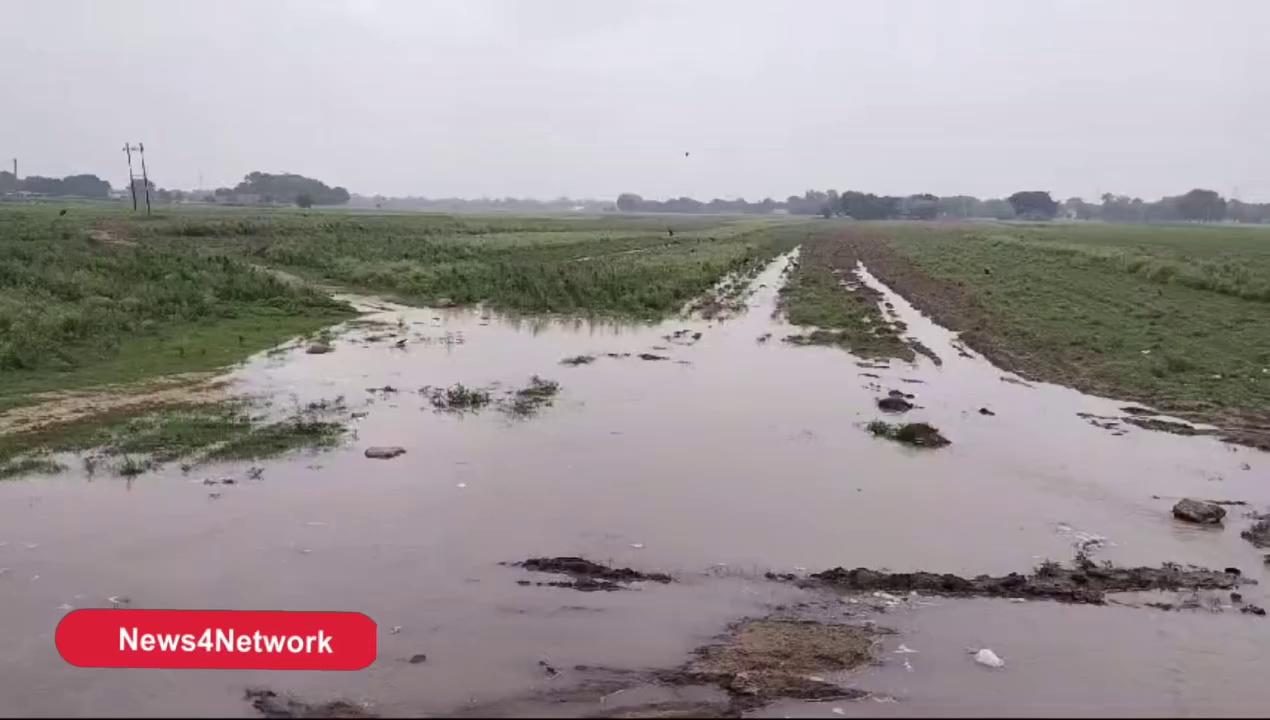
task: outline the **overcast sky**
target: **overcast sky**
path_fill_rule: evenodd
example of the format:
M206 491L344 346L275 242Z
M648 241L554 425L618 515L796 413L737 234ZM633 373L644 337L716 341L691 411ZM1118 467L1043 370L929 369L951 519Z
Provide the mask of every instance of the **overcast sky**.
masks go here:
M456 1L292 0L124 1L0 0L0 158L18 157L20 175L95 172L118 186L127 184L122 143L145 141L150 172L161 187L230 186L251 170L299 172L365 194L456 196L669 196L780 198L814 187L905 193L1004 195L1019 189L1047 189L1062 197L1110 191L1152 198L1201 186L1250 200L1270 201L1270 2L1071 1L781 2Z

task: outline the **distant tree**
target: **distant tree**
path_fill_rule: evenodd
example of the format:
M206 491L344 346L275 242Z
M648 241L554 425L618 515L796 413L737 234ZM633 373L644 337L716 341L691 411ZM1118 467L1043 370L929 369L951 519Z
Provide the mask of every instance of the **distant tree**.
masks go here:
M111 186L108 182L90 174L81 174L66 177L62 179L62 194L94 198L104 198L109 197Z
M348 203L351 196L344 187L330 187L320 181L295 174L273 174L256 171L246 175L243 181L234 188L235 193L260 196L265 202L295 198L302 193L310 194L315 205L335 205Z
M911 195L900 202L901 215L915 220L933 220L939 215L939 198L931 193Z
M19 189L23 191L33 193L45 195L64 195L62 179L39 176L28 176L19 180Z
M227 187L221 187L214 190L214 196L217 198L226 198L234 194L233 190Z
M1014 219L1016 215L1014 207L1008 200L995 198L982 201L979 212L978 217L987 217L1002 220Z
M1058 211L1058 205L1046 191L1019 191L1010 196L1008 200L1016 215L1024 219L1043 220L1052 219Z
M1176 199L1176 205L1178 212L1183 219L1208 222L1219 221L1225 218L1227 202L1215 191L1197 188Z
M301 208L311 208L313 205L313 197L308 193L301 193L297 195L295 202L297 206Z
M628 212L639 210L643 200L641 196L631 193L622 193L617 197L616 204L619 211Z
M1070 197L1063 204L1063 209L1068 212L1077 219L1084 220L1088 220L1097 217L1098 210L1098 206L1085 202L1082 198L1076 197Z
M166 189L159 189L155 195L159 202L169 203L173 201L172 192Z

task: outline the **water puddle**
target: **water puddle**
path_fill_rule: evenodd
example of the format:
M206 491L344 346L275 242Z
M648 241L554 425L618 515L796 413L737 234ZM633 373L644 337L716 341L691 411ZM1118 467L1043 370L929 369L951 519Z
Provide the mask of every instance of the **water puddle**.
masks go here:
M344 396L353 432L345 448L266 462L258 479L245 478L249 463L153 472L130 481L75 472L0 485L0 638L0 690L12 714L244 714L243 687L264 685L316 700L369 700L383 714L441 713L511 697L568 679L544 678L539 661L632 668L671 667L731 621L795 599L800 591L760 576L843 565L993 574L1027 570L1045 558L1066 559L1092 539L1097 558L1133 566L1171 561L1237 568L1264 582L1261 556L1237 534L1245 522L1235 507L1224 531L1177 524L1168 511L1179 496L1238 499L1270 506L1263 456L1207 437L1183 437L1132 427L1118 436L1076 415L1119 416L1122 404L1053 385L1014 383L861 269L860 278L883 292L894 315L943 362L870 362L867 369L840 349L760 341L792 332L773 312L788 256L754 278L744 311L726 319L689 318L642 326L556 318L514 318L475 308L414 308L354 297L369 314L335 329L331 353L310 355L300 343L254 357L229 377L234 392L271 398L275 409ZM902 632L885 642L884 665L859 675L859 685L895 695L896 704L851 705L851 714L966 712L1246 712L1270 701L1252 645L1270 626L1248 616L983 601L946 601L877 618ZM51 643L55 623L70 607L108 607L122 595L136 608L353 609L368 613L381 627L380 658L368 672L353 674L78 670L61 663ZM498 563L559 554L675 575L674 583L604 594L516 584L526 573ZM523 388L535 375L561 384L551 404L525 420L498 411L438 412L421 387ZM937 450L912 449L872 437L862 426L883 415L874 403L894 388L915 396L905 419L931 422L953 442ZM970 643L997 649L1008 665L997 672L978 666L964 653ZM202 477L244 476L212 499ZM406 454L384 461L363 456L370 446L400 446ZM890 653L899 641L919 649L907 668ZM831 705L809 705L795 711L829 715ZM1265 606L1262 584L1243 594Z

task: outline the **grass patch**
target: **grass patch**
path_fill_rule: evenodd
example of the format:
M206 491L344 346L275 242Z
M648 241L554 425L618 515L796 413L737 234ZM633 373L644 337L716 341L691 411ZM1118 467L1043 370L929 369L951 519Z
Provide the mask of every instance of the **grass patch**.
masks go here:
M272 420L254 418L243 403L224 403L168 407L86 420L31 433L14 434L0 438L0 469L20 468L23 473L39 472L46 453L84 452L85 467L91 470L103 465L124 476L135 476L180 459L192 465L208 462L275 457L300 448L325 448L337 445L343 435L343 425L332 418L344 410L342 403L322 402L299 408L287 418Z
M874 435L912 446L935 448L951 444L936 428L926 423L914 423L892 424L877 419L867 424L866 429Z
M879 307L880 295L858 280L850 271L855 266L854 259L841 256L847 249L829 238L818 238L804 244L798 263L790 272L787 280L780 292L780 306L789 322L815 329L785 337L786 342L808 345L827 345L843 347L859 357L915 359L913 350L901 337L902 325L888 321Z
M489 404L493 400L489 390L465 386L461 382L449 387L443 388L425 387L420 390L430 401L436 409L444 411L453 411L457 412L478 410Z
M516 390L508 401L503 404L504 411L511 416L521 418L532 416L543 408L551 405L555 396L559 393L560 387L559 383L554 381L545 379L535 375L530 380L526 387Z
M0 480L10 479L33 474L57 474L67 468L62 464L44 457L24 457L0 462Z
M924 311L932 313L999 364L1033 377L1071 385L1083 390L1130 399L1209 421L1233 415L1264 425L1270 418L1270 307L1263 289L1270 280L1270 231L1261 228L1182 226L1055 225L1051 227L953 226L895 223L873 226L860 233L896 251L918 271L955 289L958 297L930 295L919 286L906 293ZM964 309L946 310L955 299Z

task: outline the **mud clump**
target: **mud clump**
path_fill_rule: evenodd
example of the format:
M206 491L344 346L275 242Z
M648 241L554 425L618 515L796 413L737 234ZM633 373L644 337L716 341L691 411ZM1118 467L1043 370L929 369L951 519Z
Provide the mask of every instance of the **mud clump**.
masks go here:
M927 423L890 424L880 420L876 420L869 423L867 427L868 431L877 436L916 447L935 448L943 447L952 443L936 429Z
M935 366L942 366L942 359L930 348L915 338L907 338L906 342L911 345L914 351L925 356L932 361Z
M1131 415L1122 418L1123 421L1145 429L1166 432L1186 436L1216 434L1216 431L1203 430L1195 427L1190 424L1137 415Z
M1166 563L1159 568L1120 568L1109 565L1097 565L1079 555L1070 568L1051 562L1044 563L1031 574L1011 573L1005 576L982 575L970 578L947 573L941 574L926 572L892 573L860 568L849 570L840 567L814 574L800 584L860 592L877 591L904 593L915 591L921 594L955 597L996 597L1042 599L1081 604L1104 604L1106 594L1122 592L1197 590L1230 590L1248 581L1237 572L1219 571Z
M574 367L585 364L589 364L595 360L595 357L591 355L578 355L576 356L568 357L561 360L560 364L567 366Z
M669 356L664 356L651 353L641 353L637 356L642 360L649 361L660 361L669 360Z
M377 446L368 448L364 452L364 456L373 459L392 459L407 452L404 448L397 446Z
M611 591L627 589L629 584L635 582L655 582L665 584L672 582L672 577L662 573L645 573L629 568L613 568L590 561L580 557L561 556L548 558L533 558L511 565L533 572L540 572L566 575L572 579L567 582L551 582L538 584L556 587L566 587L586 592L597 591Z
M307 346L306 351L307 354L324 354L333 352L333 348L328 342L318 341Z
M868 695L864 691L840 686L814 677L818 673L840 672L871 662L876 631L869 627L820 623L815 621L762 619L742 622L733 627L726 641L697 649L694 656L671 680L680 684L705 683L717 685L732 696L734 708L741 710L753 709L781 698L811 700L855 700Z
M1263 548L1270 547L1270 518L1259 518L1252 526L1241 532L1241 537L1250 542L1257 548ZM1270 556L1267 556L1267 564L1270 564Z
M311 704L288 697L281 697L273 691L265 689L247 689L244 697L264 718L373 718L378 716L370 713L362 706L341 700L317 704Z
M877 407L882 410L887 412L898 413L906 412L915 406L902 397L888 396L877 400Z
M1226 510L1217 504L1191 498L1185 498L1176 503L1172 510L1174 517L1184 521L1200 524L1220 524L1226 514Z

